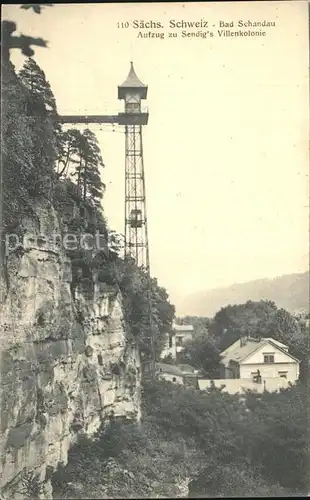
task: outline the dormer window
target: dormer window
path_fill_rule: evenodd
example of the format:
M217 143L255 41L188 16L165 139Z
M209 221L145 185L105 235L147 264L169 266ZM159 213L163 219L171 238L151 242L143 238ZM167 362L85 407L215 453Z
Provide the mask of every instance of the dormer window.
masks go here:
M264 363L267 364L273 364L274 362L274 354L264 354Z

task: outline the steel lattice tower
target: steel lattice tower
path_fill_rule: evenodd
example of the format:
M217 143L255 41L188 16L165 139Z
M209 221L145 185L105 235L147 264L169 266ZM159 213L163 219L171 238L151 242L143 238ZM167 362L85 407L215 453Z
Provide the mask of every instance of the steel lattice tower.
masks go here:
M132 62L128 77L122 85L118 87L118 98L124 100L124 113L120 115L120 123L125 124L125 255L133 257L139 267L142 266L148 271L150 266L149 257L147 223L145 181L143 155L142 132L142 126L147 124L148 120L148 112L141 109L141 100L147 98L147 87L138 78L134 70Z
M149 367L151 374L155 377L155 363L154 340L152 313L152 300L147 221L145 179L143 154L142 127L148 123L148 111L142 109L141 103L147 96L147 87L138 79L131 61L130 71L127 78L123 84L118 87L118 98L124 101L124 113L119 115L119 123L125 125L125 257L129 256L135 259L137 266L144 268L147 274L148 284L147 290L149 323L149 336L151 356L150 365L149 361L145 360L145 367Z
M138 266L142 266L149 269L149 260L147 226L146 203L145 183L143 157L142 132L142 125L127 125L125 128L125 253L134 258Z

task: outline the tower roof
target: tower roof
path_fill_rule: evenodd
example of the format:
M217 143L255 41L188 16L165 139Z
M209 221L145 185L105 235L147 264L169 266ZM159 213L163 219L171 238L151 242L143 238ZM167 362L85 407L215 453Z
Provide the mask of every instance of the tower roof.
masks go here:
M118 87L118 98L120 99L124 99L126 90L131 89L139 90L142 99L146 99L147 91L147 86L141 82L139 78L137 76L134 69L133 62L131 62L131 65L129 73L125 81L119 86Z

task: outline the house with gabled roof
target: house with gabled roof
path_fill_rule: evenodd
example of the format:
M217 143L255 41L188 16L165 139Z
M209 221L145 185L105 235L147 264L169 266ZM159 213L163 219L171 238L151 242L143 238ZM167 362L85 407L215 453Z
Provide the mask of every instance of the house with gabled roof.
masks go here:
M261 383L269 379L285 378L288 382L294 383L299 377L299 369L300 361L289 353L288 347L284 344L271 338L257 338L244 337L231 345L221 353L222 358L221 363L221 379L246 379Z
M187 364L179 364L177 365L159 362L160 363L156 363L156 374L159 380L164 380L182 385L189 387L198 388L198 380L197 375L195 369L191 366Z

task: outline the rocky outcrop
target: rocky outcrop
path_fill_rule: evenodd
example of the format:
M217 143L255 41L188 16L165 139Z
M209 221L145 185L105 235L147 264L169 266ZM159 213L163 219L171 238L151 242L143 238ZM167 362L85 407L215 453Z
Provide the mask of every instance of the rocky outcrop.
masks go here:
M138 351L134 343L127 336L123 317L121 293L117 289L95 280L91 283L92 293L88 296L82 288L76 288L73 298L71 283L71 264L55 234L61 234L57 214L51 205L40 205L34 214L22 220L19 230L19 247L14 239L14 247L7 253L6 264L7 288L0 312L1 386L1 485L3 498L24 498L28 495L33 497L31 489L38 487L41 498L52 498L50 476L59 463L66 464L68 450L80 433L93 434L103 421L107 421L111 415L136 419L140 419L140 365Z

